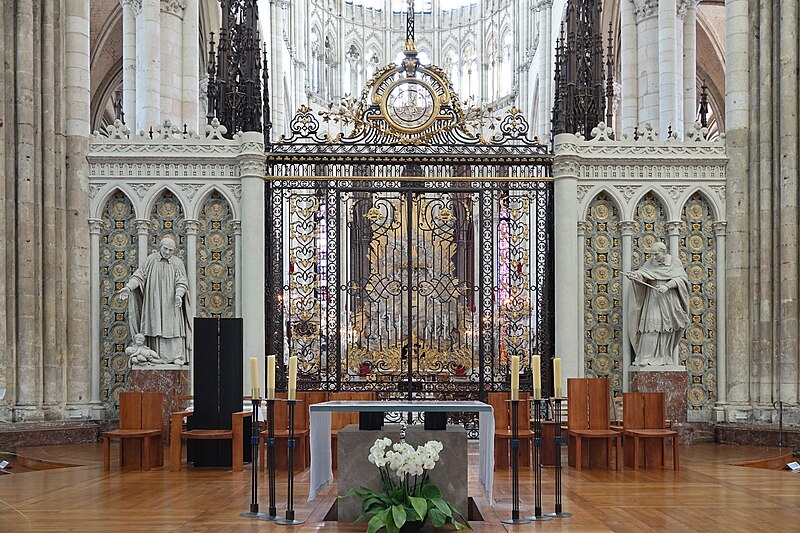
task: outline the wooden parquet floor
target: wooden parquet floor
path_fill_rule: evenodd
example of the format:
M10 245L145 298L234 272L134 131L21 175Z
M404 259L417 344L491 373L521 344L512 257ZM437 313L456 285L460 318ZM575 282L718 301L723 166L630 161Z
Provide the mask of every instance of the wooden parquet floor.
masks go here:
M323 521L333 499L333 486L313 502L307 502L308 470L295 476L295 508L297 517L307 520L304 525L287 527L240 517L240 513L249 510L251 473L248 464L240 474L220 469L197 469L185 466L179 473L163 470L120 472L113 462L110 474L102 471L102 445L89 444L21 449L19 455L81 466L0 476L0 531L5 532L227 532L309 531L352 532L365 530L365 526ZM471 523L477 532L533 531L620 532L650 531L703 532L800 532L800 474L731 465L738 462L767 459L781 455L779 449L716 445L682 446L680 471L661 469L612 471L589 469L578 472L567 467L563 471L563 509L572 513L572 518L511 527L498 521L511 516L511 475L507 472L495 472L495 506L490 508L484 498L477 501L485 520ZM522 516L533 514L533 478L531 470L522 470L520 478ZM543 469L543 511L553 511L553 469ZM480 495L477 479L477 446L470 447L470 495ZM278 511L284 513L286 501L286 473L278 477ZM267 509L266 476L259 476L260 510Z

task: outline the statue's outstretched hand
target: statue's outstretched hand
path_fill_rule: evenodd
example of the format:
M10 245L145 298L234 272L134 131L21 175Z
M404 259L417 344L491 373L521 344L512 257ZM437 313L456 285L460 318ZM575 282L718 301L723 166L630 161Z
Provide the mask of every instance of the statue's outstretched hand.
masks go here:
M666 293L668 291L668 287L666 285L662 285L657 288L658 292L662 294Z
M118 291L117 294L118 294L120 299L125 300L127 300L130 294L130 290L128 287L124 287Z
M182 306L182 297L180 296L176 296L175 301L175 307L178 308Z

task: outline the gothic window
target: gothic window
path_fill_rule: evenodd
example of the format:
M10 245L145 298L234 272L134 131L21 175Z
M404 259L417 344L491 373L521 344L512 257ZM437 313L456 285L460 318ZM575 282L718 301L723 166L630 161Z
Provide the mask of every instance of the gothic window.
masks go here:
M494 99L498 97L500 88L499 83L499 71L500 61L498 53L498 43L495 35L491 35L489 39L488 45L486 50L488 59L488 95L490 99Z
M474 44L467 44L464 50L461 66L460 85L457 91L463 97L472 96L479 97L480 93L480 72L478 67L477 54Z
M364 66L361 58L361 54L358 48L355 44L351 44L348 48L345 54L345 61L343 66L344 70L342 82L343 84L342 90L343 94L353 96L358 95L360 90L364 83L363 74Z
M313 28L310 37L310 45L312 61L311 74L311 87L314 92L319 92L321 89L321 83L323 62L319 32L316 28Z
M500 57L500 70L499 68L500 80L499 86L502 93L507 93L511 91L513 86L513 75L512 71L513 65L513 37L510 29L506 28L501 33L504 37Z
M333 93L336 87L337 74L336 69L338 64L336 58L335 40L330 36L326 36L324 46L324 54L323 58L324 64L324 84L327 93L326 96L329 100L335 97Z
M414 9L415 13L432 13L432 0L417 0L414 5ZM392 0L392 11L395 13L404 13L408 11L408 0Z
M375 74L377 70L380 65L380 57L377 51L371 48L367 53L366 74L366 79L370 78Z
M138 265L138 233L136 225L136 215L130 199L122 192L118 190L111 195L101 214L102 224L100 236L100 255L99 260L100 282L100 399L108 410L116 409L119 392L125 390L129 367L125 349L130 340L128 324L128 309L127 302L115 296L116 291L122 289Z

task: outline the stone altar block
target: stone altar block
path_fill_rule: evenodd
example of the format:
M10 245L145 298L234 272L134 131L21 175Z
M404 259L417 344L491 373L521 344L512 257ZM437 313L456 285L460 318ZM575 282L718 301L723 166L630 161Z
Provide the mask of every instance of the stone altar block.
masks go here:
M147 368L132 368L129 373L130 385L130 390L136 392L147 391L160 392L164 394L164 427L163 439L167 443L169 436L169 419L171 413L185 410L189 404L187 398L190 393L190 375L188 366L184 368L173 365L155 365Z
M665 395L666 419L673 421L673 428L679 432L681 442L686 443L686 434L687 430L689 375L685 368L677 366L682 370L654 370L648 369L630 371L630 391L635 392L663 392Z
M449 425L445 431L433 431L425 430L420 426L410 426L406 428L405 441L416 448L430 440L440 441L444 446L434 469L430 473L431 481L442 490L444 498L458 508L466 518L468 509L467 494L467 437L465 429L461 426ZM384 425L382 430L360 431L357 425L349 425L338 432L338 465L337 496L343 496L352 488L363 486L376 489L380 489L380 474L378 468L368 461L369 451L376 439L386 437L392 439L393 443L399 442L400 425ZM361 508L361 500L355 497L338 499L338 522L352 522L359 516Z

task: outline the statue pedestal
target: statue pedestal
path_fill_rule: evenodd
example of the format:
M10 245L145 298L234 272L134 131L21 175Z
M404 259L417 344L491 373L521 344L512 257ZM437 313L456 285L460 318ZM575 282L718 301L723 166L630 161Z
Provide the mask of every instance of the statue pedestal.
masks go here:
M187 398L190 393L190 372L188 366L180 367L172 365L155 365L150 367L132 368L129 374L130 390L138 392L145 391L160 392L164 394L164 441L167 442L169 437L169 419L172 412L185 410L189 403Z
M685 368L681 366L663 366L659 367L632 367L629 374L630 380L630 391L635 392L661 392L665 393L666 413L666 418L672 421L674 429L679 432L682 442L685 442L685 436L687 430L689 375Z

